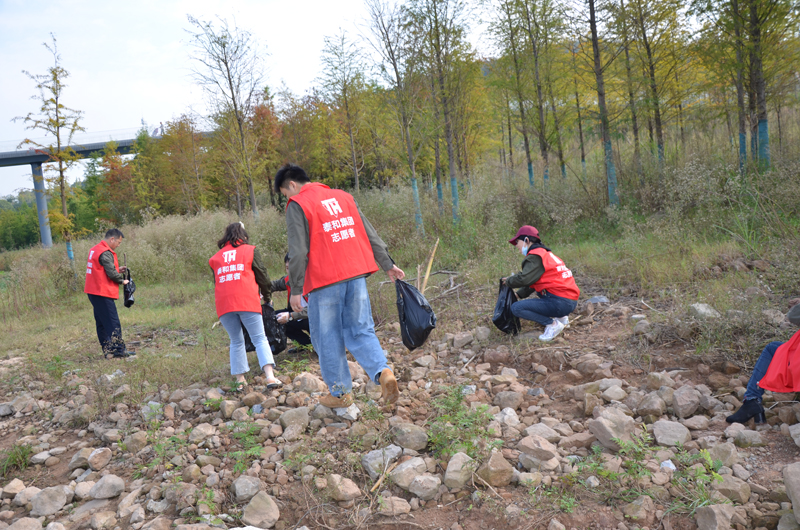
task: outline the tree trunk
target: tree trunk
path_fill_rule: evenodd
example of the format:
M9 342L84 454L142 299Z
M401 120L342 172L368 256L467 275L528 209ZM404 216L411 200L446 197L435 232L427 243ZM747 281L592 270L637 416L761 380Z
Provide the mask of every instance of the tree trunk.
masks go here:
M525 9L526 27L534 59L534 75L537 97L537 106L539 122L539 126L538 135L540 151L543 161L543 179L546 183L549 179L549 165L548 148L546 136L546 129L543 92L539 64L539 51L538 42L533 31L531 16L527 3L523 3Z
M551 109L553 113L555 133L556 133L556 144L562 178L567 179L566 168L562 140L560 132L559 120L552 88L552 81L548 85L549 98Z
M638 118L637 114L634 87L631 69L630 54L629 50L630 46L630 41L627 29L627 14L625 11L624 0L620 0L620 5L622 9L623 32L626 75L626 81L628 93L634 141L634 164L639 178L640 186L644 186L644 175L641 158L640 147Z
M607 179L608 201L610 205L619 206L619 201L617 190L617 184L616 171L610 134L608 117L606 105L606 99L603 73L598 36L595 9L595 0L588 0L590 15L590 24L593 52L594 71L597 85L598 103L600 117L602 138Z
M512 131L511 116L510 101L506 98L507 110L507 117L508 139L508 157L510 170L513 175L514 169L513 146L513 136Z
M766 102L766 83L763 69L762 46L762 25L763 21L758 15L758 2L752 0L749 5L750 15L750 34L752 50L751 61L751 67L753 71L754 86L756 98L756 117L758 137L758 164L761 169L769 169L771 164L769 144L767 107Z
M345 90L343 93L343 99L345 106L347 125L349 139L350 143L351 151L352 168L354 173L354 178L355 190L358 194L360 190L360 183L357 162L357 157L354 142L349 104L347 95Z
M681 151L685 156L686 149L685 130L684 123L683 110L682 99L680 99L680 91L678 74L676 69L674 76L677 88L679 93L678 108L679 127L681 146Z
M437 99L435 83L431 77L432 99L434 110L436 129L434 144L435 164L436 177L437 199L439 215L443 215L444 211L442 177L441 162L440 145L440 137L438 129L438 126L440 122L440 113Z
M509 8L506 12L509 29L509 43L511 48L514 67L515 79L515 89L520 113L521 129L523 136L523 142L525 153L530 187L534 187L534 173L527 124L522 86L520 78L521 74L521 70L516 45L516 36L513 29L513 23Z
M582 175L585 181L586 175L586 167L585 152L584 137L582 125L582 119L581 110L578 87L577 83L577 79L575 76L574 80L575 88L575 97L577 113L579 133L580 152L581 158L582 171Z
M654 117L659 166L663 166L665 157L663 128L659 96L655 70L656 69L650 41L644 21L643 8L640 1L637 4L640 37L646 53L647 63L646 67L649 78L653 112Z

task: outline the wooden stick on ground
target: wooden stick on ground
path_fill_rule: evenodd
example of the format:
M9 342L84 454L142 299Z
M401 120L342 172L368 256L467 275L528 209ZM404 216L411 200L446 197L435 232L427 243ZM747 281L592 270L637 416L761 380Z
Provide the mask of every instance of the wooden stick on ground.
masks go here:
M370 493L373 493L382 483L384 479L398 464L398 462L393 463L389 468L387 468L375 484L370 490Z
M424 279L421 292L424 295L429 277L432 264L439 243L439 239L438 237L429 259L428 262Z

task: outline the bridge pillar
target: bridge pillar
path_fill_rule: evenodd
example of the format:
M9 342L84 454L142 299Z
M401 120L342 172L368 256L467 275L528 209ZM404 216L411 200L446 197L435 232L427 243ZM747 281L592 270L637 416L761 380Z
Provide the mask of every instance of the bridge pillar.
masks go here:
M31 163L31 164L38 215L41 243L44 248L52 248L52 239L48 216L48 211L46 191L42 168L42 163L38 162Z

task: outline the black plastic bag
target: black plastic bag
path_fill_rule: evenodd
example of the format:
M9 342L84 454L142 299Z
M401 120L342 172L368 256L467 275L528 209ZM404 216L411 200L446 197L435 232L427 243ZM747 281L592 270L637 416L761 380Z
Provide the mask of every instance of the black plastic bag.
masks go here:
M511 305L518 300L512 289L501 281L498 296L493 315L492 322L502 332L515 335L520 331L521 327L520 321L518 317L514 316L511 310Z
M273 355L280 353L286 349L287 341L284 328L277 320L276 314L273 308L269 305L262 305L262 318L265 334L268 340ZM256 350L244 325L242 325L244 336L246 352L251 352Z
M395 281L397 296L397 305L403 344L411 351L423 345L430 333L436 326L436 316L425 297L413 286L401 280Z
M128 280L127 284L123 286L124 307L129 308L135 304L134 295L136 288L135 284L131 278L130 269L125 270L124 278Z

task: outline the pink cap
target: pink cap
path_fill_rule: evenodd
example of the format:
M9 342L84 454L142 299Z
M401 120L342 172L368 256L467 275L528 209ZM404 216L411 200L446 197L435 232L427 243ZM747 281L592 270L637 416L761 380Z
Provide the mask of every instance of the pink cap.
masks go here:
M539 234L538 230L534 227L529 225L523 225L517 232L514 238L510 239L509 244L516 245L517 241L525 237L531 237L539 239Z

